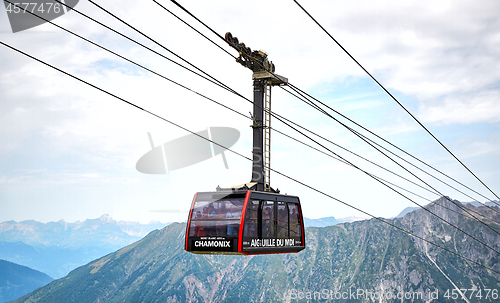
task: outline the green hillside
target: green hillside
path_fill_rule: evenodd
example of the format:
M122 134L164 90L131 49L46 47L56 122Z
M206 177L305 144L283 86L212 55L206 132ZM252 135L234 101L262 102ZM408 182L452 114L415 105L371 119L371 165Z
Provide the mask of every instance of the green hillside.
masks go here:
M0 302L7 302L18 298L28 293L53 281L51 277L43 273L24 266L3 260L0 260Z
M301 302L318 300L326 302L341 298L341 302L402 302L397 296L414 296L408 302L463 302L462 298L453 299L452 294L457 295L457 288L482 290L483 297L479 302L495 302L490 292L490 298L485 298L486 289L500 289L500 276L422 241L409 236L377 220L373 219L321 228L307 228L307 249L297 254L266 255L260 256L205 256L191 254L183 251L185 224L175 223L151 233L141 240L120 250L72 271L69 275L14 302L277 302ZM422 210L417 210L401 218L393 219L392 223L460 254L500 271L500 260L499 255ZM500 236L483 225L460 214L461 210L445 200L440 200L429 206L432 211L467 231L477 238L500 251ZM497 214L483 207L468 206L500 222ZM494 228L500 231L500 225L487 221ZM435 205L444 203L451 211ZM475 297L468 302L478 302Z

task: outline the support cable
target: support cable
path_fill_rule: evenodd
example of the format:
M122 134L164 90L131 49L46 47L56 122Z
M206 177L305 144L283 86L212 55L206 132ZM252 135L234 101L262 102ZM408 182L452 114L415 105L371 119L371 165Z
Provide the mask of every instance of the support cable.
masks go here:
M373 80L409 115L433 138L451 155L471 174L500 201L500 197L495 193L478 177L460 160L436 137L407 109L380 83L377 79L373 76L352 56L332 35L304 8L299 4L297 0L293 0L322 30L352 59L364 72Z
M237 57L233 55L228 51L215 42L199 31L192 26L174 13L161 4L155 0L151 0L154 2L172 15L189 27L193 30L195 31L206 39L210 41L210 42L235 59L237 59Z
M149 72L150 72L170 82L196 94L227 109L232 111L246 118L251 120L252 118L247 116L236 110L200 93L167 77L152 70L119 54L86 38L74 32L56 24L50 20L37 15L29 11L26 12L34 15L55 26L60 29L69 33L85 41L110 53ZM285 136L302 144L326 155L345 164L350 165L335 157L301 141L290 136L274 128L270 128L284 136ZM362 158L371 163L378 166L383 169L397 176L415 184L416 186L421 186L409 180L408 180L401 176L362 157L339 145L338 146L355 155ZM373 175L375 177L383 181L401 189L421 198L432 202L432 201L404 188L394 184L377 176ZM16 4L12 3L8 0L4 0L7 2L17 6ZM431 191L423 187L422 187L423 189ZM437 195L437 193L431 192Z
M133 29L140 34L161 47L195 68L207 76L208 78L202 75L163 55L140 43L115 30L92 18L74 8L70 8L74 11L94 22L123 37L153 52L168 60L185 69L186 69L212 83L217 85L222 88L240 97L253 104L251 100L239 93L220 81L200 69L188 61L164 46L121 19L90 0L88 1L115 18L129 27ZM64 3L59 0L53 0L63 5L69 7Z
M446 209L453 212L470 219L475 219L469 215L464 214L460 212L454 210L438 203L438 200L434 200L429 206L433 204L437 205ZM473 210L469 208L469 210L477 214L483 218L493 223L498 224L500 223L492 218L490 218L485 216L479 212ZM465 207L467 207L466 205Z
M369 173L365 172L360 168L331 150L326 147L292 126L288 124L287 125L293 129L322 147L329 151L336 156L350 164L353 167L363 172L374 179L393 191L397 193L401 196L420 207L449 225L454 227L458 230L472 238L475 238L468 233L464 231L455 225L447 221L438 215L406 196L400 192L389 186L383 182L377 179L372 177ZM483 222L479 220L477 221L481 223L489 228L496 233L500 235L500 233ZM498 251L492 248L488 245L481 241L476 240L488 247L500 254ZM278 118L276 114L272 115L283 123L285 122L279 118Z
M219 146L233 153L250 161L253 160L233 150L200 135L182 126L137 105L84 80L77 77L37 58L10 45L0 41L0 44L38 62L54 69L70 77L96 89L125 103L131 106L141 110L166 122L210 142ZM385 220L360 209L332 196L309 185L271 168L270 169L274 172L297 183L323 195L341 203L362 213L391 226L407 234L457 256L469 262L480 266L490 271L500 274L500 271L494 269L471 259L424 238Z
M429 192L439 196L445 196L438 192L434 190L435 191L433 191L414 182L396 173L392 172L392 171L365 158L345 148L318 135L314 133L312 134L314 134L325 140L354 155L359 157L364 160L374 165L395 175ZM305 99L303 99L292 92L289 91L283 88L287 92L305 103L309 105L328 116L328 115L325 111L320 108L319 108L309 100ZM382 148L384 148L383 147L377 144L368 138L364 136L358 132L339 122L339 124L340 124L345 127L359 137L360 136L361 136L365 139L377 145ZM468 210L477 214L483 217L484 217L482 214L474 210L470 209L468 209ZM500 213L499 211L494 208L487 206L489 205L484 205L487 207L498 213ZM495 223L499 223L500 225L500 222L493 220ZM484 224L486 224L478 219L477 220ZM470 214L469 215L474 218L476 218ZM338 122L337 120L333 118L336 122ZM376 147L375 149L380 152ZM407 190L403 188L403 190L407 191ZM312 147L310 147L314 149L316 148ZM397 186L395 186L399 188L401 187ZM456 206L460 208L462 207L458 206ZM467 212L469 211L465 210L463 210ZM390 158L392 161L395 161ZM417 195L418 196L422 198L421 196ZM398 165L400 164L396 162ZM429 200L425 198L424 198L426 200ZM367 143L370 145L372 144ZM435 176L430 175L433 177ZM442 180L437 179L440 181ZM386 182L388 181L383 180ZM430 187L433 189L435 188ZM458 189L455 190L459 191ZM415 195L417 194L412 193ZM466 195L465 193L462 194ZM468 196L471 198L473 197Z
M92 4L127 26L143 36L160 47L167 51L184 62L196 69L208 77L213 80L212 83L217 83L217 85L231 92L238 94L237 92L231 89L231 88L212 76L207 73L190 62L177 54L163 45L142 32L125 21L91 0L87 0ZM59 1L61 0L54 0Z
M355 153L315 133L305 129L307 131L342 149L370 163L390 173L403 179L408 182L425 190L431 193L439 196L443 196L441 193L431 190L408 179L390 170ZM282 89L305 103L322 112L327 115L321 108L318 109L310 100L304 99L282 87ZM359 136L361 136L366 139L384 149L389 151L353 129L348 129L353 132ZM484 205L487 207L498 213L500 213L498 210L487 205ZM320 152L330 156L330 155L326 153L311 146L308 146ZM469 212L470 211L482 216L482 214L469 208ZM384 180L392 185L407 191L407 190ZM419 197L429 201L429 199L424 198L416 194L411 192L413 194ZM493 220L495 222L500 224L500 222ZM467 194L463 193L464 195L468 196ZM442 182L444 181L437 179ZM450 185L450 187L455 188ZM462 192L457 189L457 191ZM470 195L469 197L473 199ZM300 125L296 125L300 127Z
M439 218L453 226L453 225L435 214L428 210L423 206L419 204L411 199L407 197L393 188L392 188L383 182L375 178L374 179L399 194L413 203L424 209L425 209ZM417 178L422 182L430 187L434 190L436 190L425 182L412 173L410 171L381 151L365 140L364 141L377 150L411 174ZM308 138L334 154L338 157L344 159L318 142L309 137ZM477 221L483 224L489 228L496 233L500 234L499 232L480 220L476 218ZM184 10L187 11L187 10L175 1L171 0L173 2ZM353 130L344 124L332 117L334 119L339 123L340 123L346 127L350 130L353 131ZM277 115L270 113L272 115L283 123L285 123L280 119L275 116ZM463 209L465 211L470 215L475 218L472 214L470 214L467 210ZM352 166L362 171L362 170L353 164ZM457 227L456 228L466 234L466 232ZM201 23L207 27L208 27L205 23ZM372 177L370 174L365 172L368 175ZM458 204L457 207L462 208ZM200 22L200 19L195 18ZM307 137L305 134L301 133L303 135ZM218 36L222 38L219 34ZM294 128L297 132L298 130ZM344 160L348 162L345 158ZM450 200L450 202L455 203ZM189 14L194 16L191 13ZM291 127L290 125L287 126ZM356 134L355 132L352 133Z
M119 54L73 32L52 22L52 21L37 15L33 13L28 10L27 12L38 17L51 24L67 32L76 36L81 39L113 54L130 63L131 63L168 81L192 92L196 94L238 114L244 117L251 119L247 116L217 101L191 89L175 81L170 79L165 76L154 71ZM349 150L342 147L333 142L328 140L331 143L379 167L391 173L428 191L429 190L387 169L356 154ZM344 163L343 161L332 156L328 154L286 134L272 127L273 130L298 142L325 154L326 155ZM373 176L383 181L401 189L426 200L431 201L423 197L406 189L374 175ZM314 134L314 133L303 127L297 124L296 125L298 126ZM8 0L4 0L7 2L16 5ZM320 136L320 138L327 139ZM197 74L202 77L204 76Z
M461 185L491 202L499 206L499 204L476 191L435 168L414 156L397 146L380 136L363 126L346 116L341 113L318 99L297 87L291 84L288 85L294 89L294 90L299 92L304 98L309 100L309 102L312 102L311 99L319 103L335 113L359 127L385 142L392 146L416 160L437 172L438 172ZM442 183L464 195L482 204L496 212L499 212L495 209L482 202L478 201L469 195L422 169L405 159L384 147L365 136L361 134L359 134L366 139L402 160L407 163ZM298 98L295 94L294 96ZM305 101L299 98L300 100ZM309 104L308 102L305 103Z
M201 77L206 80L227 90L227 88L213 80L208 78L189 68L175 61L156 51L140 42L129 37L110 27L95 19L76 9L71 7L63 2L59 0L53 0L56 2L68 8L84 17L113 32L134 43L148 50L169 61L184 69ZM29 13L36 16L49 22L48 20L31 12L28 10L25 11ZM9 3L14 4L14 3L7 0L4 1ZM53 24L55 23L50 22Z
M280 134L298 142L314 150L345 164L351 166L350 164L346 162L341 159L334 156L319 149L301 141L286 134L274 128L270 128L274 131ZM383 181L412 194L427 201L432 202L434 201L419 195L409 190L390 182L382 178L372 174L369 174L374 177ZM431 191L426 188L424 188L424 189L429 191L434 194L439 196L440 195L436 193ZM389 170L388 171L398 176L400 175L398 175ZM400 177L404 179L406 178L402 177ZM384 169L386 168L380 167ZM411 182L413 181L408 181Z
M337 111L329 107L332 110L346 119L367 131L387 143L408 155L429 167L452 180L486 199L491 202L500 206L499 204L476 191L462 183L458 181L421 160L407 152L385 139L381 137L354 121ZM454 187L423 170L411 163L390 151L369 139L367 139L401 159L406 162L441 182L463 194L471 199L476 200L468 195L459 190ZM226 42L224 38L207 25L181 5L175 0L170 0L172 2L191 16L215 34L221 39ZM478 202L495 211L495 212L499 212L496 209L492 208L486 204L478 201ZM274 76L276 76L273 72L269 72ZM295 88L301 91L306 94L306 93L296 87ZM288 83L289 86L294 86L290 83ZM258 64L260 62L254 62ZM322 101L315 99L320 102ZM326 106L328 105L321 103Z
M350 153L355 156L364 160L402 179L431 193L436 195L441 196L440 194L410 180L384 167L346 148L326 138L307 129L302 127L301 126L290 121L288 121L299 127L318 137L343 150ZM310 103L298 96L292 92L289 91L284 88L281 88L290 94L294 96L300 100L313 107L315 107L315 105Z
M318 105L311 105L344 127L350 131L361 139L366 143L386 157L400 167L416 178L421 182L426 185L433 190L443 196L459 208L466 212L473 217L479 222L483 224L489 228L496 233L500 235L500 232L499 232L480 220L474 216L466 209L452 200L448 197L444 195L428 183L426 182L408 169L401 164L379 149L362 137L359 133L337 119L322 109ZM412 202L420 206L420 205L414 201L408 198ZM426 209L426 208L421 206L422 208Z
M380 180L351 163L332 151L293 127L285 122L278 117L280 116L271 112L269 113L281 122L297 131L319 145L328 150L332 153L338 157L351 164L355 168L363 172L374 179L395 192L399 194L413 203L426 210L440 219L459 230L465 234L473 238L471 235L450 223L439 216L426 209L425 207L419 204L401 193ZM253 102L230 88L218 80L212 77L203 71L181 57L171 51L143 33L133 27L110 12L95 3L91 0L88 1L90 2L118 20L125 24L150 40L172 53L176 56L202 72L219 83L227 89L242 97L248 101L253 104ZM476 239L478 241L485 245L493 250L490 246ZM478 220L480 222L484 224L494 231L499 233L484 223ZM98 23L103 25L103 24L91 18L90 19ZM66 5L58 0L54 0L56 1L66 6ZM80 13L88 18L90 17ZM120 33L120 35L126 37L126 36ZM73 10L78 12L74 7ZM106 28L111 29L107 25ZM500 254L500 252L495 251ZM263 109L264 110L267 112L267 110Z
M213 33L217 36L224 41L225 41L224 37L219 34L214 30L199 19L195 16L188 10L176 1L174 0L169 0L172 2L188 14L193 18L210 30Z

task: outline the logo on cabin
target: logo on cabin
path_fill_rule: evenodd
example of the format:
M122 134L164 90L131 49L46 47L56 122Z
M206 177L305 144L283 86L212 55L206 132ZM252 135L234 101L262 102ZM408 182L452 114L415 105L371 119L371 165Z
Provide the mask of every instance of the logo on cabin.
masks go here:
M21 2L18 0L4 0L4 3L13 33L19 32L28 29L38 26L53 20L67 13L75 7L79 2L79 0L29 0L29 2Z
M210 127L205 130L181 137L155 147L150 133L148 133L149 138L152 149L141 157L136 164L136 168L139 172L147 174L166 174L167 170L172 171L202 162L220 154L227 170L228 166L224 151L234 145L238 140L240 136L239 131L233 128L225 127ZM214 144L207 140L211 140L218 144Z

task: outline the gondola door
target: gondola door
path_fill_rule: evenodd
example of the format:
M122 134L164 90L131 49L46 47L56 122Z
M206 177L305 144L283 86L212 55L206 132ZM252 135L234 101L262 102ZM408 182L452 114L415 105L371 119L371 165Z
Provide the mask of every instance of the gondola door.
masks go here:
M275 206L275 202L271 201L262 201L260 204L260 214L261 218L260 223L261 237L260 237L263 241L263 246L274 246L273 243L275 243L276 235L276 220L275 213L276 215Z
M300 207L298 203L278 201L260 200L256 200L250 199L247 203L244 219L243 231L239 251L248 254L277 253L297 252L304 249L303 229L303 225L300 213Z

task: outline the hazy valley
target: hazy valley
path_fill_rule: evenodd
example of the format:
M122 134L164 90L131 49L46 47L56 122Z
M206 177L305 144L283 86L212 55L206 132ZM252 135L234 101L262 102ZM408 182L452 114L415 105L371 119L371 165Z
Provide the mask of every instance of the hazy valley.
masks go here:
M500 275L463 259L458 254L500 272L500 257L497 253L465 235L420 208L404 216L386 221L407 230L456 254L452 253L410 236L376 219L339 224L327 227L310 227L306 229L307 249L297 254L250 256L230 256L194 255L184 251L184 236L185 224L175 223L159 230L155 230L142 239L117 251L93 261L74 270L66 276L19 299L14 302L263 302L276 301L295 302L314 296L324 301L335 301L337 295L348 295L344 302L400 302L399 298L374 298L372 294L413 295L413 302L443 302L448 291L447 302L464 302L459 298L452 299L459 288L482 290L500 289ZM459 208L445 199L440 199L427 206L430 210L466 231L495 250L500 250L500 235L492 230L500 231L500 215L484 206L476 207L467 203L467 207L482 215L484 220L492 229L472 219ZM481 302L496 302L490 293L489 298L482 297ZM468 302L478 302L476 298L470 298ZM360 290L366 295L360 297ZM352 291L358 296L353 298Z

